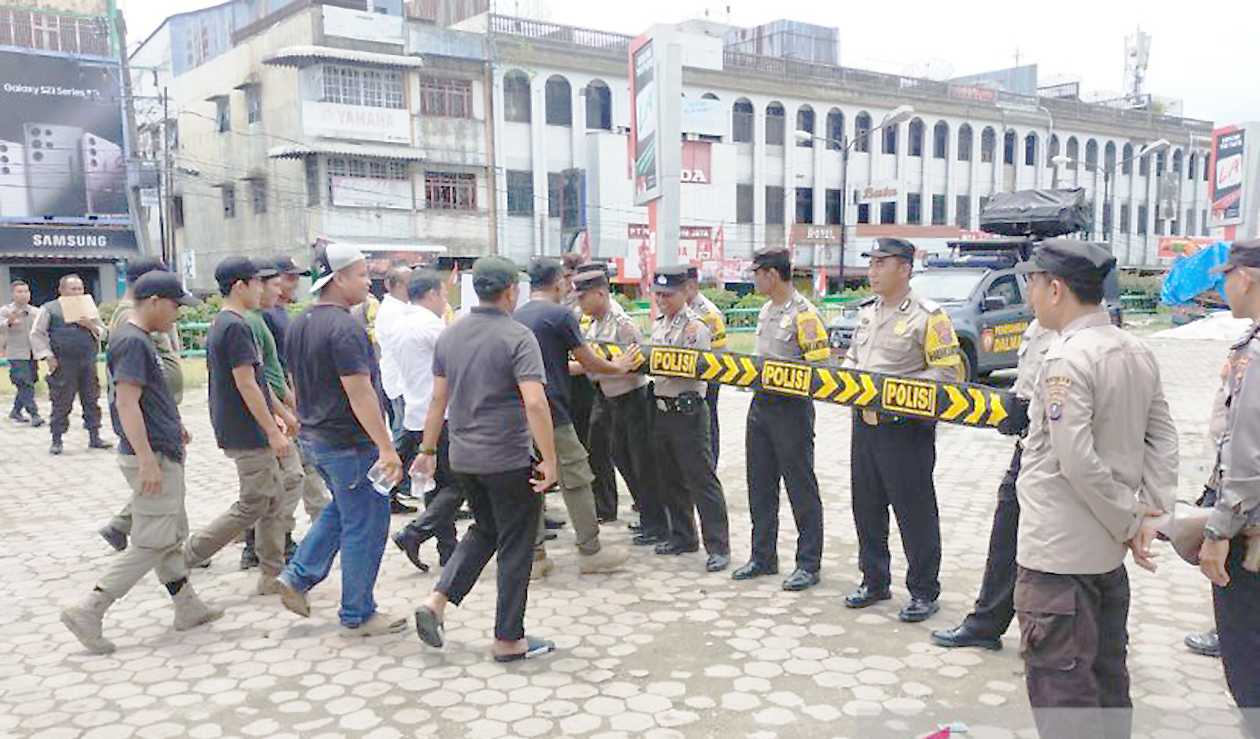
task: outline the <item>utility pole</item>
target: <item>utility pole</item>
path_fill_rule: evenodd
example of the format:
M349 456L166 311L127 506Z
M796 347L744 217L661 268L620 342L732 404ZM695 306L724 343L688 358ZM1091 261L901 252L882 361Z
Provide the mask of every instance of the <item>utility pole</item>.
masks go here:
M162 259L173 269L178 270L179 266L175 262L175 256L168 240L167 225L169 218L167 214L170 195L170 185L168 180L170 159L168 146L169 138L167 127L168 123L168 110L167 89L164 85L162 92L162 125L160 130L162 135L163 161L162 172L158 179L158 190L159 206L158 211Z
M138 139L134 108L129 60L127 55L125 22L121 12L111 0L110 5L119 59L123 101L123 110L125 126L125 144L128 178L126 193L130 217L141 255L149 255L153 253L147 229L142 227L141 210L136 182L138 181L139 161L135 154L135 149ZM138 175L133 179L133 172Z

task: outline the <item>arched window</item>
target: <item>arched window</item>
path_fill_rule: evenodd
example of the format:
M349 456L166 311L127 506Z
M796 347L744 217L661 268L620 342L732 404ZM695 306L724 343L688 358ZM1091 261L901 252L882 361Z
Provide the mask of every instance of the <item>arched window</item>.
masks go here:
M946 159L949 133L948 124L942 120L935 124L933 132L933 158L940 159Z
M719 97L715 94L711 92L705 92L701 97L701 99L719 101Z
M809 134L807 139L805 136L796 137L796 146L807 148L812 148L814 144L813 137L815 133L815 117L813 109L808 105L803 105L797 110L796 123L796 130Z
M1114 142L1108 141L1104 149L1104 170L1109 173L1113 174L1116 166L1116 147Z
M1037 158L1037 151L1038 137L1035 132L1029 132L1024 139L1025 150L1024 161L1026 166L1036 166Z
M1182 173L1184 153L1181 149L1174 150L1172 161L1172 172L1178 176Z
M572 111L571 88L567 79L558 75L554 75L547 80L545 86L545 116L547 125L562 126L572 126Z
M753 143L754 127L754 109L752 103L744 98L740 98L734 104L732 110L732 138L735 143Z
M1067 141L1065 153L1069 160L1066 167L1069 171L1075 171L1078 167L1078 160L1080 155L1079 148L1079 143L1075 136L1070 136Z
M972 161L973 132L969 124L965 123L960 126L958 131L957 152L958 161Z
M1015 154L1017 135L1014 130L1009 129L1004 133L1003 150L1003 163L1007 165L1014 165L1015 161Z
M785 112L781 103L773 102L767 106L765 114L765 144L770 145L784 145Z
M1156 176L1158 177L1163 176L1166 166L1166 159L1167 161L1166 151L1162 150L1157 152L1155 161L1156 163Z
M1056 166L1053 160L1056 157L1060 155L1060 142L1057 134L1051 134L1047 150L1046 165L1050 167Z
M882 128L882 153L889 154L895 155L897 152L897 142L900 124L895 125L887 125Z
M600 80L593 80L586 86L586 129L611 130L611 93L607 84Z
M908 154L913 157L923 157L923 142L925 130L925 126L923 121L917 117L911 120L908 130Z
M1196 152L1192 152L1189 157L1187 175L1187 179L1192 181L1196 178L1197 172L1197 163L1198 161ZM1187 232L1189 234L1193 232L1192 226ZM1193 219L1188 219L1189 221Z
M1133 144L1127 142L1123 147L1121 157L1121 174L1132 175L1132 165L1134 154Z
M981 162L986 163L990 163L994 161L996 142L996 135L995 130L991 127L986 127L982 130L981 139Z
M1151 154L1144 154L1138 158L1138 174L1143 177L1149 177L1151 173Z
M827 145L827 149L839 150L844 142L844 115L839 109L833 108L827 113L825 135L828 140Z
M504 105L505 121L527 123L531 121L530 81L527 75L519 70L514 70L505 74L503 81Z
M1085 157L1087 171L1096 171L1098 164L1098 145L1096 140L1091 138L1087 141Z
M855 138L854 151L870 153L870 141L869 133L872 127L871 118L867 112L863 111L858 114L855 118Z

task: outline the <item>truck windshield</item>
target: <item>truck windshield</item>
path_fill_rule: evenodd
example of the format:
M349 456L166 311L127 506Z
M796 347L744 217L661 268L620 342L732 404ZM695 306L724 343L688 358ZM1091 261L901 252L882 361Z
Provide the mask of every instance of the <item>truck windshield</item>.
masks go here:
M984 275L983 271L941 269L921 272L911 278L910 285L915 294L920 297L939 302L961 301L969 298Z

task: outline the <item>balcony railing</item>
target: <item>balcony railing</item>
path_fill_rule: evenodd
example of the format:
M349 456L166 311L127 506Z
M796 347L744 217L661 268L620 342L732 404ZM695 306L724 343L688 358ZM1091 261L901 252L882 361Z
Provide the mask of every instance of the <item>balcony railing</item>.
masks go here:
M530 19L499 15L490 15L490 34L497 34L522 37L535 41L563 46L575 46L625 58L632 36L603 31L567 26Z
M111 41L107 18L78 16L47 11L10 7L0 7L0 46L13 46L78 55L111 56Z

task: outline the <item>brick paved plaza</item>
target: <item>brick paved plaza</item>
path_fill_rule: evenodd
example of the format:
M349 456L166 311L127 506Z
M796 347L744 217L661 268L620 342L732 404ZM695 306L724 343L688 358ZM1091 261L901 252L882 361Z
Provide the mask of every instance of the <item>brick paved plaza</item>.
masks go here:
M339 572L312 593L313 618L303 621L283 609L277 599L251 596L257 573L237 571L238 544L192 575L202 597L228 609L223 620L183 635L172 631L169 598L152 578L107 613L105 628L119 651L106 657L89 656L58 622L58 608L87 591L111 554L95 531L127 497L112 452L87 452L84 431L72 429L62 458L47 455L48 433L0 421L0 713L0 736L188 737L251 736L532 736L916 737L948 722L963 722L974 737L1033 736L1013 626L1001 652L947 651L928 644L928 631L957 624L974 599L983 567L996 488L1011 454L1012 441L991 431L941 427L937 479L945 546L942 613L924 624L902 625L895 616L907 593L896 581L893 601L858 613L844 609L841 598L857 584L856 541L849 506L848 409L819 407L817 467L827 511L822 585L800 594L782 593L776 577L738 585L727 573L705 574L703 554L661 558L639 548L624 573L579 577L569 529L549 548L559 565L550 578L532 587L526 627L560 645L553 657L516 665L497 665L487 658L495 592L490 570L462 608L447 612L447 647L442 653L423 647L413 631L364 641L341 636L336 618ZM1160 544L1162 566L1155 576L1130 566L1133 588L1130 659L1138 735L1155 738L1240 736L1218 661L1187 654L1180 642L1186 632L1211 627L1211 602L1207 580ZM1153 341L1182 441L1181 498L1196 498L1205 477L1206 416L1226 343ZM194 437L187 469L191 525L201 526L236 497L235 469L213 445L203 389L191 389L183 410ZM742 565L749 547L742 429L750 395L727 389L722 395L723 447L720 470L731 512L733 561ZM436 576L418 573L391 544L386 553L376 594L384 610L410 614ZM785 499L780 558L789 570L795 533ZM628 544L629 531L616 523L605 528L607 542ZM894 532L894 578L904 577L904 561ZM422 555L436 563L431 544Z

